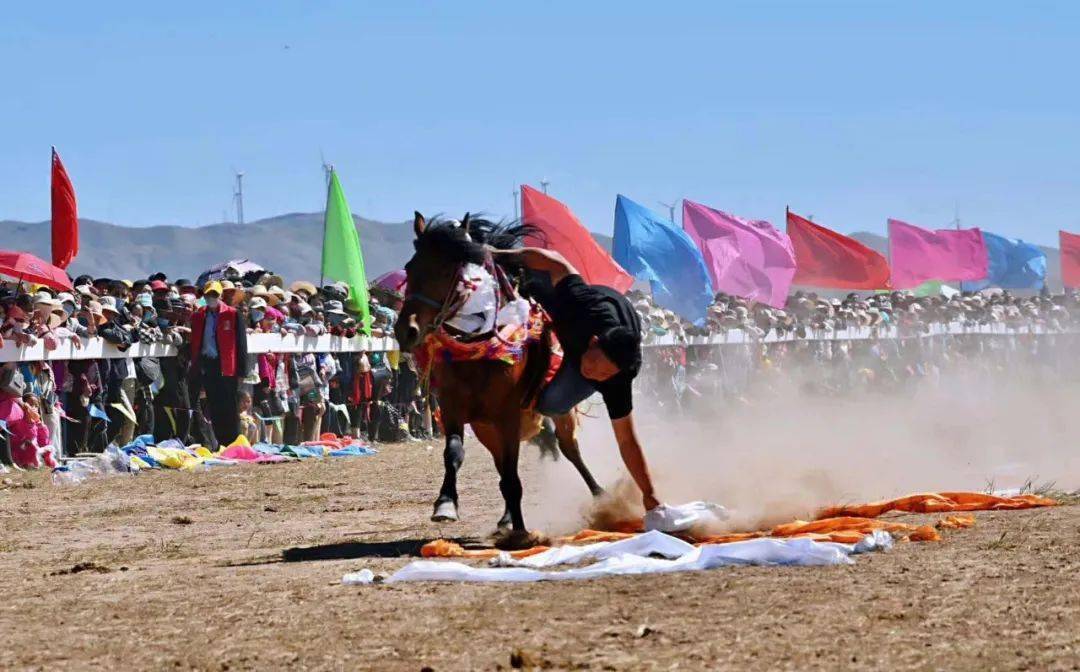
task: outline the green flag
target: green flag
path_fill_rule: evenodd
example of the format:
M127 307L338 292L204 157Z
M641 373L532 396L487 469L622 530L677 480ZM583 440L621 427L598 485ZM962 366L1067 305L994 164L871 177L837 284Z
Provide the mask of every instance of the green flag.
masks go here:
M322 260L322 274L324 278L346 283L349 287L348 309L359 314L363 333L370 335L369 299L364 265L358 233L336 172L331 170L325 214Z
M947 297L952 295L955 290L947 285L941 280L928 280L908 290L918 297L929 297L943 295ZM889 289L874 290L876 294L888 294L895 290Z
M941 289L944 282L940 280L927 280L912 289L913 294L918 297L928 297L941 295Z

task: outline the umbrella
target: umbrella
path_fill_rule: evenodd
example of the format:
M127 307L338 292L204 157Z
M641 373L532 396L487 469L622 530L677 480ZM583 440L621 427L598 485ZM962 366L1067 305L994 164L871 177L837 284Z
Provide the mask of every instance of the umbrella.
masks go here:
M202 286L208 282L217 280L242 278L249 273L261 273L266 271L263 267L247 259L233 259L214 266L205 271L198 277L197 285Z
M44 261L37 256L24 252L0 250L0 274L17 281L44 285L59 290L72 290L71 281L65 271Z
M378 287L388 291L401 294L406 284L406 271L402 269L398 269L390 271L379 276L373 284Z

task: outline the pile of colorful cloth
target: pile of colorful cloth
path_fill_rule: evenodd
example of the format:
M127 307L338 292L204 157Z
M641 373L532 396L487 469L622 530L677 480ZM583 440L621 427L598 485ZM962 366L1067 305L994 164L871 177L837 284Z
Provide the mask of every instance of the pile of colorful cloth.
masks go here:
M112 473L134 473L148 469L166 469L191 470L242 464L266 464L312 459L365 456L374 455L377 451L358 439L323 433L319 440L293 446L258 443L251 445L243 435L231 444L215 452L201 445L186 446L175 438L155 444L152 434L140 436L124 447L112 445L100 455L89 459L71 461L53 471L53 481L59 483L78 483L88 476Z
M493 566L480 568L456 562L421 560L412 563L390 577L388 581L535 581L580 579L622 574L660 573L698 570L727 565L823 565L852 563L851 556L862 552L889 549L895 541L941 541L941 529L963 529L976 524L972 511L1000 511L1055 506L1056 500L1031 494L1005 496L966 492L922 493L864 505L831 507L820 512L816 520L786 523L767 530L711 535L666 535L656 532L642 533L642 520L630 521L611 531L585 530L568 537L556 538L551 544L509 553L488 548L472 550L448 540L435 540L422 547L421 555L426 558L487 559ZM889 512L929 514L948 513L933 524L914 524L878 518ZM584 560L597 560L594 565L556 572L539 571L558 565L578 563ZM345 583L355 583L346 575Z

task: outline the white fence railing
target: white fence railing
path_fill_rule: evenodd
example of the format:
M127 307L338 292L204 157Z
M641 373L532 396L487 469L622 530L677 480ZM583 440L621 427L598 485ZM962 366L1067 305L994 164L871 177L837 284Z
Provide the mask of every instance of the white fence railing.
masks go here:
M788 332L782 336L772 332L762 337L743 330L733 330L707 337L695 336L677 340L670 335L647 337L645 346L748 344L757 342L772 343L808 340L848 340L889 339L964 334L1005 335L1060 333L1049 332L1039 325L1016 329L1000 324L969 327L959 323L947 324L931 324L928 332L898 329L894 327L860 327L835 330L809 330L805 339ZM0 349L0 362L130 358L147 357L170 357L176 355L176 346L160 343L138 343L122 351L98 337L81 340L81 347L76 347L71 339L62 339L55 350L47 350L42 339L32 346L17 346L9 339ZM376 352L397 350L396 340L391 337L362 337L347 338L329 335L313 336L286 334L249 334L248 347L250 353L279 352Z
M42 338L33 346L17 346L8 339L0 349L0 362L136 358L149 356L156 357L170 357L176 355L176 346L163 343L136 343L123 351L99 337L81 339L81 347L76 347L72 339L60 339L58 348L48 351ZM347 338L329 335L313 336L286 334L248 334L248 348L250 353L277 352L333 352L388 351L397 349L396 341L391 337L363 337Z
M1067 333L1077 333L1071 330L1066 332L1048 331L1041 325L1026 325L1021 328L1013 328L1003 324L967 326L962 323L939 324L928 324L928 331L885 326L869 327L854 327L832 330L808 329L805 338L789 332L782 335L772 332L760 337L750 332L737 329L709 336L692 336L678 340L670 335L647 337L646 345L659 346L682 345L709 345L742 344L758 342L769 343L815 340L852 340L918 338L948 335L1005 335Z

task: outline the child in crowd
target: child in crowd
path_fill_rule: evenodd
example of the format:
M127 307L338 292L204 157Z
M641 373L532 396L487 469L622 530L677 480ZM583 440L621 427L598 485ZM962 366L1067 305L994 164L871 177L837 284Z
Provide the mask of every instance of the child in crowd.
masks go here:
M23 413L22 417L12 422L8 428L11 434L9 438L12 459L17 466L24 468L38 468L43 465L52 468L57 466L48 428L42 420L40 402L39 398L33 394L27 394L22 399L21 405Z
M241 391L239 394L238 406L240 418L241 432L248 440L253 445L262 439L259 425L255 419L252 411L253 407L253 397L248 391Z
M0 328L0 344L3 339L10 338L15 341L17 346L34 346L37 341L34 332L38 329L30 297L24 293L16 297L14 301L7 306L4 320Z

